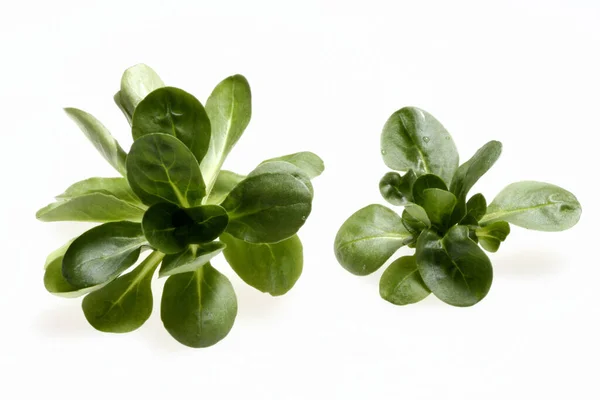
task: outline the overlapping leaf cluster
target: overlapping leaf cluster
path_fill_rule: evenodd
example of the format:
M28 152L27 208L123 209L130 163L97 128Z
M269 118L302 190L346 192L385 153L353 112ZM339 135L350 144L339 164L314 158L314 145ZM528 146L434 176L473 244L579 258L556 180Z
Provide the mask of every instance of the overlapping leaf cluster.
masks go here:
M324 169L321 159L313 153L301 152L264 161L246 176L221 169L225 159L244 131L251 118L251 93L247 80L239 75L228 77L216 87L204 106L192 95L178 88L166 87L156 73L146 65L137 65L124 72L120 90L113 98L130 123L134 142L128 154L120 146L103 125L90 114L73 108L66 109L67 114L74 120L103 156L123 176L118 178L92 178L73 184L51 204L38 211L37 218L43 221L84 221L101 223L52 253L47 259L44 280L47 290L60 296L75 297L87 294L82 303L84 314L91 325L104 332L128 332L139 328L150 316L153 304L151 280L156 269L160 277L167 277L161 301L161 317L165 327L176 340L190 347L208 347L224 338L232 328L237 312L236 296L230 281L210 264L211 259L222 252L235 272L249 285L275 296L284 294L292 288L302 272L303 252L301 241L296 234L311 212L313 190L310 179L319 175ZM125 274L147 248L152 252L137 266Z
M502 147L500 142L491 141L478 150L473 157L459 166L459 155L450 134L433 116L418 108L406 107L394 113L385 124L381 138L381 151L385 164L393 170L405 173L389 172L380 181L380 193L391 204L404 207L401 216L387 207L374 204L357 211L341 227L335 239L335 254L341 265L355 275L367 275L377 270L402 246L417 248L414 255L401 257L391 263L381 276L380 295L386 300L397 305L406 305L420 301L432 293L446 303L456 306L472 306L484 298L491 287L493 275L491 261L481 248L495 253L510 232L509 224L542 231L562 231L578 223L582 208L573 194L550 183L526 181L510 184L488 205L483 195L478 193L468 198L469 191L499 158Z

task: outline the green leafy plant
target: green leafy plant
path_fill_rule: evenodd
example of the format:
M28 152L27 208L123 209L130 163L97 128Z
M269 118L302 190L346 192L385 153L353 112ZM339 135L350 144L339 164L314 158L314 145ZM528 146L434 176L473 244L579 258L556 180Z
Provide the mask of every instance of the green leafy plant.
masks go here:
M246 176L221 169L225 159L248 125L251 115L251 93L247 80L241 75L231 76L219 83L203 106L194 96L180 89L165 86L153 69L140 64L125 71L115 101L130 123L134 141L128 155L101 123L88 113L72 108L64 109L104 157L123 176L114 178L92 178L73 184L51 204L37 211L37 219L44 221L82 221L102 223L49 254L45 266L44 284L48 292L65 297L85 296L82 305L85 317L94 328L106 332L130 332L140 327L150 316L153 306L151 280L157 268L159 277L166 277L161 303L161 318L167 331L182 344L193 347L207 347L215 344L229 333L237 314L237 300L231 282L211 265L212 258L222 253L235 272L248 284L261 291L276 296L283 295L294 286L303 269L303 248L297 233L311 212L313 189L310 180L323 172L323 161L313 153L301 152L264 161ZM150 254L129 272L145 250L151 250Z
M387 172L379 183L380 191L385 200L393 205L405 207L401 215L382 205L372 204L358 211L345 221L335 238L334 249L338 261L346 269L355 275L368 275L377 270L403 246L416 248L414 255L401 257L391 263L381 276L380 293L382 298L396 305L404 305L419 302L431 293L448 304L461 307L474 305L484 298L491 287L493 275L491 262L480 246L489 252L496 252L510 232L510 224L539 231L561 231L573 227L580 218L581 206L573 194L557 186L544 182L525 181L509 184L488 206L483 194L475 194L467 200L469 192L479 178L489 170L499 157L502 149L501 142L491 141L478 150L473 157L459 166L459 156L451 136L435 118L425 111L412 107L405 107L394 113L385 124L381 137L381 153L388 168L405 173Z

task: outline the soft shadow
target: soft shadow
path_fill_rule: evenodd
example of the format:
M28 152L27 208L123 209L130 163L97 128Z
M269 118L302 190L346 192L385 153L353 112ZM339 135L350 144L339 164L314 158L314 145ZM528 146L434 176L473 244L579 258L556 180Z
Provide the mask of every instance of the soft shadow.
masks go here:
M238 303L238 317L241 317L251 319L261 319L268 315L275 313L280 309L285 298L292 295L295 287L290 290L286 295L274 297L267 293L263 293L252 287L244 283L243 283L235 287Z
M568 262L559 252L537 252L534 250L527 250L526 252L501 255L495 257L491 256L494 269L494 275L499 276L516 276L526 278L532 278L544 275L554 275L563 272L568 266Z
M36 316L33 325L34 329L44 336L56 338L76 338L89 337L93 336L96 332L87 322L80 307L79 303L71 303L48 309L41 312Z

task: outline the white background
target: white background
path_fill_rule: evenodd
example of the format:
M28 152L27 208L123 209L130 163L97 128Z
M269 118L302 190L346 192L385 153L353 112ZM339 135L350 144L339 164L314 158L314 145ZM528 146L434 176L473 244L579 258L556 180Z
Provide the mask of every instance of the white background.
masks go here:
M598 145L600 101L600 4L596 1L365 1L287 1L61 1L3 1L0 16L2 152L0 335L0 399L87 399L154 398L241 399L598 399L599 318L598 283ZM169 85L181 87L205 101L212 88L226 76L242 72L253 86L253 120L225 166L244 174L265 158L302 150L312 150L325 160L326 172L315 181L314 211L301 233L305 249L304 273L290 294L276 299L246 286L219 257L214 265L231 278L238 295L239 313L230 335L213 348L194 350L178 344L162 327L157 306L150 320L138 331L125 335L103 334L87 325L79 301L54 297L43 290L42 268L46 254L91 225L78 223L39 223L33 213L72 183L91 176L113 176L114 172L60 109L72 105L92 113L108 126L126 149L131 141L127 123L112 101L123 69L140 62L150 64ZM335 233L346 217L369 203L382 202L376 185L386 169L379 154L379 133L390 113L406 105L416 105L434 114L453 135L463 161L490 139L504 142L503 157L475 188L490 199L507 184L522 179L549 181L576 193L583 206L582 220L572 231L544 233L515 228L493 259L495 279L489 295L475 307L463 309L447 306L432 296L416 306L396 307L378 298L378 281L383 269L366 278L353 277L338 265L331 249ZM155 306L164 281L156 281Z

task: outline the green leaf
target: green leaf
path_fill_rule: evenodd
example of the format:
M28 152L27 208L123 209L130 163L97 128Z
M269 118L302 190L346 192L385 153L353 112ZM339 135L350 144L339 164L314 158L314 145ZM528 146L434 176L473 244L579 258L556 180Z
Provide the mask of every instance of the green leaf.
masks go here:
M397 111L389 118L384 127L381 137L381 150L385 164L391 169L399 171L407 171L411 169L418 175L425 174L435 174L442 178L444 182L449 183L458 165L459 158L456 147L450 135L442 125L430 114L415 107L406 107Z
M44 267L45 271L44 276L44 286L49 293L62 297L69 298L75 298L100 288L102 285L81 289L76 288L66 281L62 274L62 262L66 251L75 238L74 238L62 246L51 253L47 258Z
M324 170L324 163L322 159L312 152L305 151L282 156L281 157L271 158L262 162L265 163L275 161L283 161L294 165L299 168L311 179L312 179L320 175Z
M405 228L412 234L414 238L418 237L421 231L430 227L431 225L428 219L424 210L420 206L414 205L422 210L425 217L429 223L428 224L423 221L416 218L412 215L405 209L402 214L402 222Z
M431 222L424 208L414 203L410 203L404 206L403 219L407 221L411 225L416 227L422 225L428 228L431 227Z
M99 193L91 193L89 194L60 200L50 204L37 211L36 218L44 222L67 221L100 222L127 221L140 222L144 213L144 209L139 206L133 205L110 195Z
M208 243L188 246L185 250L177 254L173 254L165 256L159 273L159 277L163 277L183 273L194 271L206 264L213 258L222 252L227 247L224 243L217 241Z
M416 174L410 169L404 176L402 176L396 172L387 172L380 181L379 186L380 192L384 199L390 203L397 206L402 206L408 204L409 202L413 202L412 187L417 178Z
M432 230L423 231L417 242L416 261L423 280L429 289L441 300L451 305L462 307L474 305L484 298L490 289L493 277L492 265L489 259L476 243L469 239L469 230L466 226L456 225L449 230L443 238L439 236Z
M462 219L461 224L466 225L477 225L479 220L485 215L487 209L487 205L485 197L480 193L479 193L472 196L466 204L466 216Z
M356 275L367 275L377 270L401 247L411 242L414 238L404 226L401 219L395 212L384 206L373 204L361 209L348 218L340 228L335 239L334 246L335 254L338 261L344 268Z
M238 239L253 243L274 243L291 237L302 227L310 213L312 204L312 187L307 177L298 169L290 164L282 162L270 162L260 166L234 188L221 205L227 210L230 220L226 231ZM278 172L283 165L288 169L296 169L295 173Z
M253 244L235 238L228 234L223 234L220 239L228 245L223 252L226 259L232 268L244 282L262 292L277 296L287 293L294 285L302 273L303 263L303 248L300 239L295 235L281 242L266 244Z
M90 114L75 108L64 108L67 114L79 127L86 136L105 159L122 175L126 175L126 168L125 164L127 155L110 133L106 127Z
M180 89L172 87L164 87L156 90L147 95L138 105L132 118L132 130L134 141L148 134L161 133L174 136L189 148L199 163L207 152L211 136L211 124L203 106L194 96Z
M479 240L480 245L486 250L490 252L495 252L499 249L500 245L506 238L510 232L510 225L505 221L496 221L484 227L477 228L475 232Z
M259 175L268 174L287 174L291 175L302 182L310 191L313 195L313 187L309 177L302 169L293 164L287 162L281 161L267 161L269 162L264 162L257 166L247 177L254 177Z
M206 204L221 204L222 202L236 185L247 177L237 174L233 172L225 170L221 170L219 173L214 185L211 191L206 200Z
M443 230L449 227L452 213L457 203L456 197L450 192L440 189L434 188L432 189L425 189L422 194L423 202L423 206L432 224Z
M196 160L191 152L183 143L173 136L158 133L146 135L136 140L132 146L127 161L127 179L132 189L145 204L151 205L162 202L170 202L188 208L200 204L205 194L205 186Z
M121 92L119 90L113 97L113 99L115 103L119 108L122 112L126 118L129 124L131 125L132 114L129 114L129 113L124 104L122 98Z
M247 81L242 75L235 75L227 78L216 86L206 103L206 112L211 122L212 132L208 151L201 163L202 174L207 184L208 192L210 192L226 157L243 133L251 118L251 91Z
M435 175L430 174L426 174L419 177L414 183L412 187L412 192L413 198L415 203L422 206L424 201L424 197L423 192L427 189L431 189L435 188L447 191L447 187L444 182L441 178Z
M482 147L467 161L458 168L452 180L450 187L450 191L456 195L458 201L453 220L458 221L464 217L465 213L465 202L469 191L480 178L490 169L500 156L502 149L502 144L497 141L490 141Z
M138 64L127 69L122 76L120 90L118 94L120 106L130 121L138 104L150 93L155 90L164 86L164 83L154 70L144 64Z
M208 205L187 209L182 209L171 203L159 203L150 207L143 216L142 227L145 235L150 245L166 254L173 254L181 252L190 244L210 242L218 237L226 229L228 222L228 216L225 210L217 205Z
M137 267L131 272L116 279L85 297L82 303L82 308L88 322L96 329L103 332L120 333L132 332L142 326L151 315L153 306L153 298L151 288L151 281L153 273L163 258L163 254L154 251Z
M489 224L495 221L503 220L521 227L542 231L562 231L570 228L578 222L582 211L581 206L576 197L568 191L552 184L533 181L521 181L509 185L501 191L487 208L487 213L480 221L482 225Z
M115 278L136 262L139 256L141 247L147 243L139 223L125 222L111 222L90 229L77 238L69 247L64 256L62 267L62 274L69 283L78 289L85 288L105 283Z
M406 305L416 303L427 297L431 293L423 281L420 274L415 260L415 256L404 256L393 262L384 272L381 277L379 286L380 296L387 301L396 305Z
M214 345L226 336L232 328L237 312L237 301L233 287L227 278L208 263L195 271L174 275L168 278L165 284L161 304L161 318L166 329L176 340L185 345L196 348L208 347Z
M131 204L145 208L145 207L141 201L130 188L126 178L101 178L95 177L80 181L75 183L65 190L65 192L57 196L57 199L70 199L76 197L93 193L100 193L112 196Z

